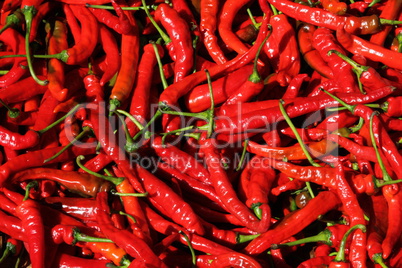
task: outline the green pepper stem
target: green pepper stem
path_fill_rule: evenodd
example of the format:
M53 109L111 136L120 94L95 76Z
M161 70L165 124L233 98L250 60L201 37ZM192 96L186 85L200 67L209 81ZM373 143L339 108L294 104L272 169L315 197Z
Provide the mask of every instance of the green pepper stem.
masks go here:
M349 128L349 130L353 133L357 132L358 131L363 127L364 123L364 119L361 117L360 116L358 124L354 126Z
M258 237L260 236L260 234L250 235L245 235L237 234L236 240L237 244L239 244L247 242L253 240Z
M16 108L12 108L1 99L0 100L0 104L4 106L8 111L7 113L10 118L17 118L20 114L20 110Z
M357 105L350 105L345 102L331 93L321 87L319 87L319 89L328 95L332 98L337 101L343 106L347 108L348 110L354 114L354 110L356 106Z
M80 156L77 156L76 161L77 165L83 170L92 175L99 178L109 181L115 185L120 185L118 184L122 183L125 178L123 177L117 177L101 175L101 174L94 172L90 170L80 162L86 158L82 155L78 155Z
M384 181L389 182L387 181L392 181L392 179L385 167L384 163L382 159L377 145L376 140L374 136L373 125L373 121L375 114L376 116L378 112L373 112L370 117L370 127L369 127L371 142L372 140L372 145L375 151L378 162L379 165L383 174L383 177Z
M133 140L137 140L142 134L143 136L144 131L147 130L150 125L157 119L164 114L163 113L159 108L155 113L153 117L150 120L143 128L139 130L133 138Z
M370 67L359 64L340 52L336 50L331 50L327 53L328 55L335 54L343 60L345 61L352 66L353 73L354 72L356 74L358 81L358 85L359 89L362 94L365 94L362 83L361 84L360 77L361 77L363 73L368 71Z
M11 255L9 254L15 254L16 250L16 246L13 243L7 242L6 247L0 259L0 264L9 256Z
M247 148L249 140L247 139L246 139L243 144L243 148L242 153L240 160L236 169L236 171L240 171L241 167L242 168L245 158L246 152L247 154Z
M261 76L258 71L258 59L263 48L266 44L266 42L270 36L272 32L271 26L270 25L268 26L270 31L268 35L266 36L264 40L260 45L258 49L254 60L253 67L253 71L251 75L249 76L248 80L251 82L256 84L261 82L262 80Z
M308 237L294 241L289 242L280 244L273 244L271 245L271 249L277 249L283 247L288 247L302 244L316 242L320 242L331 246L332 245L331 238L331 231L327 229L325 229L316 235Z
M121 193L114 190L113 190L110 192L114 195L121 196L126 197L124 196L140 197L146 197L148 196L148 192L140 193Z
M154 49L155 53L156 61L157 59L158 68L161 80L163 87L163 89L166 89L168 87L168 83L165 76L163 69L163 65L160 57L157 45L153 42L151 43Z
M260 28L261 24L262 23L257 23L250 9L251 8L247 8L247 12L252 23L255 29L258 30Z
M383 257L381 253L376 253L378 254L374 254L374 257L373 255L372 259L375 264L379 264L382 268L388 268L388 267L384 262L384 261Z
M263 219L262 218L262 210L260 206L263 204L261 203L255 203L257 204L252 204L251 207L254 213L259 220Z
M69 148L74 145L75 142L80 140L81 138L85 136L93 130L87 126L82 129L84 130L80 132L70 143L65 146L57 153L51 157L45 160L44 159L44 163L46 163L52 160L53 160L59 156Z
M146 14L152 24L153 24L155 28L158 32L160 36L161 36L165 43L166 44L170 43L171 41L170 37L166 34L154 19L151 15L149 11L148 7L146 4L145 0L141 0L142 4L142 8L143 7Z
M73 231L74 242L72 243L74 244L77 242L87 242L104 243L115 243L111 240L106 238L93 237L83 234L76 228Z
M402 21L395 20L391 20L382 18L380 18L380 23L383 25L398 25L402 24Z
M29 70L32 77L38 84L44 86L48 84L48 80L40 80L37 76L34 70L33 65L32 57L30 51L30 45L29 40L31 29L32 21L34 16L37 12L36 8L33 6L24 6L22 10L23 13L25 18L26 27L25 42L26 56Z
M0 34L4 32L7 29L15 25L16 25L20 24L23 20L23 15L21 11L21 9L16 9L12 14L8 15L6 19L6 23L4 25L0 30Z
M361 232L366 232L366 227L362 224L357 224L349 229L344 235L340 243L339 250L334 260L332 261L337 262L344 262L346 261L345 256L346 243L349 236L349 235L357 229L361 229L363 231Z
M402 53L402 34L401 32L397 34L396 37L396 38L398 42L398 52L401 53Z
M129 218L134 222L132 223L137 223L137 220L131 215L122 211L119 211L119 214L123 216L125 216Z
M189 238L184 232L180 230L179 233L182 234L187 243L191 253L192 259L193 268L194 267L196 267L196 257L195 252L191 244L191 242Z
M131 120L136 126L140 130L144 128L144 126L133 116L129 113L126 111L118 109L118 110L115 111L125 116Z
M42 134L49 130L55 126L62 122L68 117L77 111L80 105L78 103L74 108L70 110L67 114L63 116L59 119L54 122L48 126L41 130L37 131L40 134Z
M209 110L205 111L207 115L208 128L207 129L207 138L209 138L212 134L214 127L214 114L215 104L211 78L209 71L206 68L205 70L205 74L206 72L208 86L210 97L211 105Z
M125 133L126 139L126 143L124 146L125 150L130 153L135 151L138 149L137 145L134 141L130 134L124 119L120 114L115 111L115 112L117 116L121 122Z
M31 189L33 188L37 188L39 185L38 181L35 180L30 182L26 185L25 192L25 194L23 200L24 201L28 200L30 192Z

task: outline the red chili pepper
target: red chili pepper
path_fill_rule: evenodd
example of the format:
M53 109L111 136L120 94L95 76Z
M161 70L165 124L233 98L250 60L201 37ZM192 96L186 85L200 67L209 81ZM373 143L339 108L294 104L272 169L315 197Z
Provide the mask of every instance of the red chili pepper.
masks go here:
M100 81L101 86L105 85L109 81L112 79L115 74L119 71L121 64L121 58L120 58L118 45L116 40L112 33L105 27L102 24L100 27L100 41L102 45L103 49L105 53L105 59L106 69L101 78Z
M0 210L0 216L2 217L2 221L0 221L0 231L15 239L25 242L28 242L28 238L26 234L25 228L23 228L22 223L22 221L18 218L14 216L11 216Z
M78 22L76 17L72 11L70 5L66 4L64 4L62 5L66 18L66 20L72 35L74 40L74 43L79 43L81 38L81 28Z
M245 226L256 232L263 232L267 230L270 224L269 219L267 214L263 215L261 221L256 218L247 207L239 200L227 175L222 166L218 153L214 147L214 140L207 140L203 141L203 145L202 150L205 154L204 158L210 174L213 179L213 185L217 194L221 199L225 206L228 211L239 219L243 224Z
M324 10L326 10L336 15L343 15L346 13L347 9L347 4L343 2L341 2L337 0L325 0L321 2L322 7L323 5Z
M333 256L318 256L320 257L315 257L305 261L301 263L298 267L299 268L312 268L319 267L324 265L324 267L328 266L330 263L334 258Z
M149 220L150 224L154 230L165 235L171 235L172 233L176 233L183 230L183 228L174 223L170 222L152 210L149 206L145 206L145 211L146 215ZM211 241L203 237L196 234L192 234L189 236L191 243L192 247L196 250L208 253L212 255L218 255L232 252L234 251L224 246L217 243ZM181 236L179 241L187 246L187 241Z
M224 64L227 60L222 50L219 46L217 37L215 33L216 32L218 17L219 5L219 1L215 0L202 0L200 4L201 5L200 10L201 8L200 15L201 16L200 27L201 32L203 35L203 39L205 47L208 51L209 54L214 61L219 64Z
M300 65L300 55L295 32L287 17L283 14L279 14L271 17L269 22L273 30L264 47L264 52L268 57L274 70L277 74L277 80L281 86L287 86L293 77L299 73Z
M345 53L341 47L337 43L334 36L332 35L332 31L326 28L319 28L314 32L313 39L313 45L320 54L323 59L328 65L331 68L334 75L333 78L338 82L340 86L346 93L353 92L358 92L358 88L355 79L352 68L349 64L337 56L327 53L331 50L336 50L343 54Z
M168 5L164 3L159 4L155 12L155 18L160 21L170 37L174 48L175 54L175 60L174 70L175 76L174 81L177 82L183 80L184 77L190 74L194 67L193 62L193 49L191 39L190 31L188 25L184 19L180 17L179 13Z
M247 65L232 72L227 75L212 82L212 90L215 104L217 105L223 103L227 100L229 96L233 95L236 91L239 84L244 84L247 80L249 76L252 71L253 67L252 65ZM199 112L203 111L207 109L211 106L211 100L209 88L207 84L203 84L195 87L185 96L185 103L188 110L192 112ZM234 106L238 106L237 104Z
M56 59L50 59L48 63L48 74L47 78L49 82L48 87L53 97L60 101L64 101L66 98L68 93L68 89L64 88L64 79L65 81L64 67L63 63ZM48 45L48 54L55 54L60 52L68 48L67 37L67 30L66 26L63 22L59 20L55 20L52 24L48 23L46 25Z
M120 230L114 227L109 217L108 212L109 210L107 202L107 193L103 192L98 194L97 197L98 208L97 215L97 220L100 226L101 230L106 236L108 238L113 240L117 245L126 250L127 253L134 257L138 259L146 265L150 267L166 267L158 257L154 253L145 242L126 230Z
M302 230L306 226L317 219L318 216L326 213L331 210L336 209L341 203L336 194L328 191L322 191L315 198L311 199L309 203L303 208L294 212L281 222L274 228L262 234L247 245L244 251L248 254L259 254L268 249L273 244L278 243Z
M397 184L392 185L384 186L383 190L383 194L387 201L388 205L388 227L386 235L384 241L382 242L383 256L386 260L390 256L395 244L400 236L402 231L397 227L402 219L401 205L402 203L402 194Z
M150 106L151 86L152 86L154 69L157 63L156 53L153 44L146 44L143 49L143 53L138 68L136 80L133 91L129 113L143 125L149 118L151 113ZM127 127L132 137L138 132L137 126L136 128L134 124L131 120L127 123ZM162 58L165 53L160 45L156 45L159 56Z
M163 91L159 98L159 102L169 106L177 103L178 99L186 94L195 86L203 82L207 79L204 71L200 71L192 74L188 76L181 81L177 83L171 85ZM221 76L238 69L247 64L254 58L257 52L259 46L264 39L267 33L267 21L264 21L262 25L260 30L259 35L254 45L247 53L240 55L224 64L215 66L208 70L212 78L217 76Z
M7 74L0 76L0 87L4 87L11 86L25 75L27 70L27 60L23 57L17 57L14 61L12 67ZM4 42L15 54L25 54L24 38L19 32L11 28L9 28L0 34L0 41Z
M393 51L365 40L352 34L350 34L342 27L338 27L336 34L337 39L340 44L346 49L350 52L356 54L360 54L366 58L376 62L380 62L387 66L391 68L402 69L402 65L400 60L398 60L400 57L400 53Z
M56 265L60 267L106 267L109 262L110 261L104 260L99 260L82 258L71 255L70 255L66 253L59 252L53 262L53 265Z
M279 121L280 118L283 118L278 106L266 109L247 113L240 116L237 115L224 118L219 118L215 120L215 131L221 133L241 133L246 131L255 130L262 127L266 127L268 124L272 124ZM287 114L292 118L311 112L323 109L325 107L330 107L338 104L337 102L333 102L326 96L319 96L306 102L306 99L289 104L286 108ZM382 98L392 93L393 89L392 87L385 87L369 93L365 95L357 93L339 94L338 95L348 102L357 103L369 103Z
M339 16L331 13L320 8L311 7L286 0L270 0L269 2L275 6L278 10L295 19L318 26L327 28L335 31L340 25L345 24L345 30L350 33L365 35L366 34L371 34L379 31L381 26L379 18L375 15L361 17L347 16ZM307 17L306 14L310 14Z
M149 227L145 217L143 209L140 201L138 197L132 196L120 196L124 207L125 212L136 220L129 219L130 226L134 234L148 244L151 244L151 237ZM133 193L135 192L133 187L127 179L124 179L120 184L116 185L116 189L118 193L127 194ZM114 169L115 174L119 176L119 177L123 175L118 169Z
M232 30L232 25L236 15L240 9L250 3L250 0L246 0L238 1L230 0L225 2L222 8L221 14L219 18L218 27L219 33L224 43L235 51L240 54L246 53L249 49L235 34Z
M117 76L116 81L112 89L111 93L109 97L110 101L110 105L109 110L113 111L123 103L127 100L133 88L134 83L138 66L139 56L139 43L140 39L138 26L132 14L128 12L127 15L131 24L131 31L127 34L122 35L121 48L121 66Z
M161 207L168 217L172 218L173 221L185 227L188 231L202 235L205 231L198 217L187 203L170 188L165 184L146 170L139 166L137 166L136 170L139 176L142 181L144 188L148 193L148 197L152 203L156 204ZM167 202L168 199L171 202Z
M30 260L33 268L41 268L45 267L45 233L44 226L37 202L30 200L26 200L21 203L16 209L16 215L21 219L22 227L24 228L27 235L27 242L29 246Z
M364 212L360 206L356 196L353 192L350 186L345 177L344 169L342 165L338 163L337 170L336 179L338 187L336 189L339 197L342 203L345 214L349 217L351 226L362 225L363 227L367 224L364 218ZM364 230L360 229L354 233L350 248L350 254L349 258L353 266L358 267L364 267L366 264L366 235Z
M45 199L46 203L51 204L55 207L60 209L64 212L71 216L76 217L82 220L84 219L89 220L94 220L95 218L96 200L87 198L69 197L64 197L50 196Z

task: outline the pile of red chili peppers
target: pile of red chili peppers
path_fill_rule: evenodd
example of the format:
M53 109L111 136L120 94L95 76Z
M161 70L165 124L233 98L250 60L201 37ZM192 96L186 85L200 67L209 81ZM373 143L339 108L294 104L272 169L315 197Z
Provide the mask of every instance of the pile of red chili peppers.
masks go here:
M402 50L402 0L170 0L2 0L1 5L0 49L0 267L54 268L59 267L264 267L276 268L297 267L402 267Z

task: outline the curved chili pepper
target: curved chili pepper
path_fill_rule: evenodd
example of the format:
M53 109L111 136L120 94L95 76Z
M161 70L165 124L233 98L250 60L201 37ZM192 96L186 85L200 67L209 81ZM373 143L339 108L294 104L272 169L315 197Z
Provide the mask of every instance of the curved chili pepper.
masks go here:
M7 179L9 179L11 175L19 171L24 170L29 168L42 166L45 160L57 153L63 148L61 147L54 147L52 148L43 149L22 154L8 161L1 166L0 167L0 185L3 185ZM48 163L53 163L62 162L76 158L79 155L85 155L92 154L96 151L94 147L90 148L70 147L57 158Z
M162 262L153 252L144 241L138 238L127 230L120 230L114 227L108 213L109 210L107 202L107 193L103 192L98 194L97 197L98 210L97 213L97 220L100 226L101 230L106 236L108 238L112 239L117 245L126 250L127 253L136 258L150 267L166 267Z
M108 81L112 79L115 74L119 71L121 64L121 59L119 55L119 50L117 42L115 38L111 32L105 27L102 24L100 27L100 41L103 47L105 54L105 59L106 69L102 76L100 80L100 84L101 86L105 85Z
M12 179L13 182L21 181L39 179L43 179L52 180L61 184L71 191L81 194L94 197L98 192L107 190L111 187L109 183L90 174L85 174L79 173L75 171L63 171L55 169L47 168L35 168L23 171L22 171L15 174Z
M244 84L247 80L253 68L251 64L240 68L232 72L227 75L212 82L212 90L215 104L217 105L222 103L226 101L229 96L233 95L236 91L239 84ZM195 87L191 90L188 93L185 97L185 103L188 110L192 112L199 112L203 111L207 109L211 106L211 100L209 88L207 84L203 84Z
M66 4L64 4L62 5L66 18L66 20L72 35L75 43L77 43L80 41L81 37L81 28L78 22L76 17L72 11L70 5Z
M28 238L26 234L25 229L22 225L22 221L18 218L14 216L11 216L1 210L0 211L0 216L2 217L2 221L0 221L0 231L8 235L13 238L24 242L28 242Z
M246 201L246 205L251 209L253 209L257 217L260 219L262 218L262 214L271 214L269 204L268 196L273 184L276 177L275 172L272 168L264 166L261 157L254 157L248 164L246 168L242 173L241 178L241 182L244 186ZM268 211L262 211L263 209Z
M239 115L223 118L219 118L215 120L215 131L221 133L242 133L242 132L255 130L261 127L265 127L269 124L276 122L278 122L282 115L278 107L274 107L266 109L251 112L237 116ZM291 118L322 109L325 107L330 107L338 104L325 96L317 96L317 97L308 101L300 99L301 100L290 104L286 108L287 113ZM342 98L344 100L348 99L348 102L359 103L369 103L384 97L392 93L393 89L392 87L385 87L369 93L365 95L357 93L339 94Z
M389 221L387 232L384 240L382 243L383 256L385 259L390 256L394 246L398 239L401 234L401 230L396 227L402 219L401 212L402 194L397 184L392 185L384 186L383 190L383 194L387 201L388 205L388 223Z
M162 138L159 136L153 136L151 145L159 157L170 165L181 171L181 172L190 176L207 184L212 184L209 173L195 158L188 154L182 151L175 146L168 144L164 144Z
M401 2L392 0L393 1L387 1L379 16L384 19L393 20L397 19L402 7L402 3ZM381 30L381 31L370 36L370 42L378 45L383 46L384 43L387 36L392 29L392 25L385 25Z
M299 160L306 159L306 156L303 151L300 145L298 144L292 146L286 147L272 147L268 146L260 145L250 140L247 146L247 150L252 153L261 156L273 158L279 160L281 160L285 158L289 160ZM312 142L306 145L307 147L315 157L319 157L329 153L335 148L335 144L325 139L317 142Z
M218 25L218 29L220 36L225 44L231 48L238 53L242 54L246 53L249 49L235 34L232 30L232 25L236 15L241 8L251 2L250 0L234 1L236 0L228 0L230 1L225 1L220 14Z
M316 235L289 242L278 244L272 244L270 249L275 249L285 247L289 247L306 243L318 242L323 243L330 246L334 248L339 248L342 239L347 230L350 228L348 225L336 224L336 225L327 227L322 231Z
M134 217L135 221L129 218L129 222L134 234L145 242L150 245L151 243L151 239L150 230L144 214L144 212L138 197L132 196L120 196L124 207L125 212L131 216ZM127 179L124 179L120 184L116 185L116 189L118 193L127 194L133 193L135 192L133 187ZM114 169L115 174L119 176L123 175L118 169Z
M183 231L181 227L174 223L170 222L152 210L149 206L145 206L145 211L146 215L150 222L150 224L154 230L165 235L171 235L172 233L176 233L180 231ZM190 239L192 247L197 250L215 255L224 254L229 253L234 251L224 246L209 240L203 237L196 234L191 234ZM187 246L187 241L181 236L179 241Z
M309 203L303 208L294 212L281 222L274 228L262 234L247 245L244 251L249 254L259 254L268 249L273 244L278 243L298 232L315 220L316 220L319 215L322 215L333 209L336 209L341 203L336 194L328 191L322 191L315 198L311 199Z
M45 267L45 232L41 214L40 214L38 206L36 201L31 200L26 200L21 203L16 209L16 214L21 220L22 226L27 233L27 241L29 246L30 254L30 258L31 264L33 268L41 268Z
M142 182L145 190L149 193L148 197L150 198L151 202L155 203L162 207L169 217L175 222L185 227L188 231L196 233L201 235L205 232L201 222L198 217L187 203L174 192L169 187L146 170L137 165L136 170ZM167 202L168 199L171 202ZM174 202L174 205L170 204Z
M286 0L270 0L269 2L285 14L295 19L318 26L327 28L335 31L340 25L345 24L345 30L350 33L359 34L371 34L379 31L381 26L379 18L375 15L362 17L346 16L339 16L318 8L308 6ZM307 16L304 14L310 14Z
M267 18L263 23L260 30L259 35L254 45L247 53L240 55L224 64L212 67L208 70L212 78L217 76L221 76L238 69L247 64L252 60L253 60L262 41L264 40L267 33ZM199 71L188 76L181 81L177 83L171 85L163 91L159 98L159 102L164 104L168 106L176 104L178 99L183 96L187 93L195 86L203 82L207 79L204 71Z
M60 252L62 253L58 253L54 261L53 260L53 265L57 265L60 267L106 267L109 262L107 260L103 260L87 259L78 257L64 253Z
M174 48L175 54L175 64L174 68L175 76L174 81L177 82L183 80L184 77L191 73L193 69L193 49L190 32L188 25L184 19L180 17L179 13L166 4L162 3L157 8L155 12L155 18L160 21L168 33L171 38L172 44Z
M254 231L259 232L263 232L267 230L270 224L269 219L267 213L264 214L260 222L251 212L238 198L225 171L223 169L220 162L220 158L214 146L214 140L206 140L203 144L202 151L204 152L206 165L208 166L208 170L210 174L213 179L213 185L218 196L220 196L226 208L229 212L235 216L247 227ZM263 212L267 212L265 209Z
M12 85L19 80L26 74L27 68L27 63L26 59L22 57L19 57L15 59L12 67L8 73L0 77L0 87L6 87ZM17 54L25 54L24 38L20 33L13 29L9 28L0 34L0 41L4 42L8 46L9 46L12 51Z
M153 81L152 76L153 78L154 69L157 63L156 52L154 48L153 44L146 44L143 49L143 53L138 68L136 80L134 86L129 113L143 125L149 119L150 113L150 103L149 101L151 93L151 85ZM127 127L129 131L131 136L134 136L138 130L134 124L131 120L127 123ZM163 49L160 45L156 45L160 57L163 57L164 53Z
M366 223L363 210L360 205L357 199L345 177L344 169L342 165L338 163L337 170L336 179L338 186L336 190L341 201L343 205L344 213L349 216L351 226L361 226L365 227ZM350 247L350 260L353 266L360 267L365 266L366 260L366 234L364 230L359 228L355 233L352 240ZM337 257L333 260L336 261Z
M332 78L333 74L332 70L326 63L322 58L317 50L313 46L312 42L314 33L316 29L314 25L303 23L299 28L297 36L298 38L298 44L301 54L306 62L307 62L309 66L318 72L323 76L327 78Z
M114 111L118 107L125 101L126 101L132 91L138 66L139 56L139 33L138 26L132 14L130 13L126 13L128 17L131 24L131 31L127 34L122 35L121 52L121 66L117 76L116 81L112 89L111 93L109 97L110 101L110 105L109 110Z
M64 86L64 82L65 78L64 73L64 64L57 59L50 59L48 63L48 74L47 78L49 82L48 87L53 97L59 101L63 101L67 98L68 90ZM59 20L55 20L51 25L47 23L45 28L47 32L48 48L48 54L55 54L60 52L68 48L67 37L67 30L66 26L63 22Z
M329 67L331 68L334 75L333 78L337 80L344 92L358 92L358 88L353 74L352 67L343 60L334 55L328 54L329 50L335 50L340 51L340 53L344 54L343 50L336 42L335 38L330 30L326 28L319 28L314 32L313 37L313 45L315 49L319 52L324 61L326 61Z
M217 18L219 7L219 1L215 0L201 0L200 5L201 5L200 10L201 8L200 15L201 16L200 27L201 32L203 35L203 40L205 47L208 51L209 54L214 61L219 64L224 64L227 60L222 50L219 46L217 37L215 33L217 26Z
M300 65L300 55L295 32L287 17L283 14L279 14L271 17L269 22L273 30L264 47L264 52L268 57L274 70L277 74L277 80L281 86L287 86L292 78L299 73Z
M14 150L17 150L31 148L39 143L39 135L36 131L30 130L29 130L23 135L16 133L10 131L0 126L0 144L5 147L8 147Z
M402 64L400 60L400 53L393 51L365 40L352 34L350 34L342 27L338 27L336 32L336 36L339 43L346 49L350 52L355 54L359 54L370 60L383 63L384 65L401 70L402 68Z

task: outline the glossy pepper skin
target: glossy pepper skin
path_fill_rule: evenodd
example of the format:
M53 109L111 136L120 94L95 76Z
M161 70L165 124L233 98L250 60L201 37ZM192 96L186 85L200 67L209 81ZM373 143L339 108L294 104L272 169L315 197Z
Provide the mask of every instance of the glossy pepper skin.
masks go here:
M274 228L262 234L247 245L245 250L248 254L257 255L267 250L272 244L280 242L298 232L315 220L316 220L318 216L338 207L341 203L336 194L329 191L325 191L319 193L315 198L311 199L309 203L303 208L294 212L278 225Z
M339 16L319 8L311 7L286 0L270 0L269 2L275 6L278 10L291 17L298 20L312 24L316 26L325 27L332 30L337 30L337 28L343 24L345 24L345 30L350 33L363 35L366 34L371 34L379 31L381 25L378 16L374 15L361 17L347 16ZM306 14L310 14L307 17Z
M97 199L97 204L98 208L97 217L101 230L105 234L107 238L112 239L117 245L126 250L127 253L136 258L137 258L147 266L156 268L159 267L166 267L162 262L149 247L144 241L138 238L127 230L120 230L114 227L112 222L109 217L108 213L109 209L107 202L107 194L106 192L98 194Z
M40 212L36 201L30 200L26 200L19 205L16 210L16 214L21 220L22 226L27 233L27 240L29 247L31 264L33 268L41 268L45 267L45 252L46 254L45 245L45 231L44 226Z

